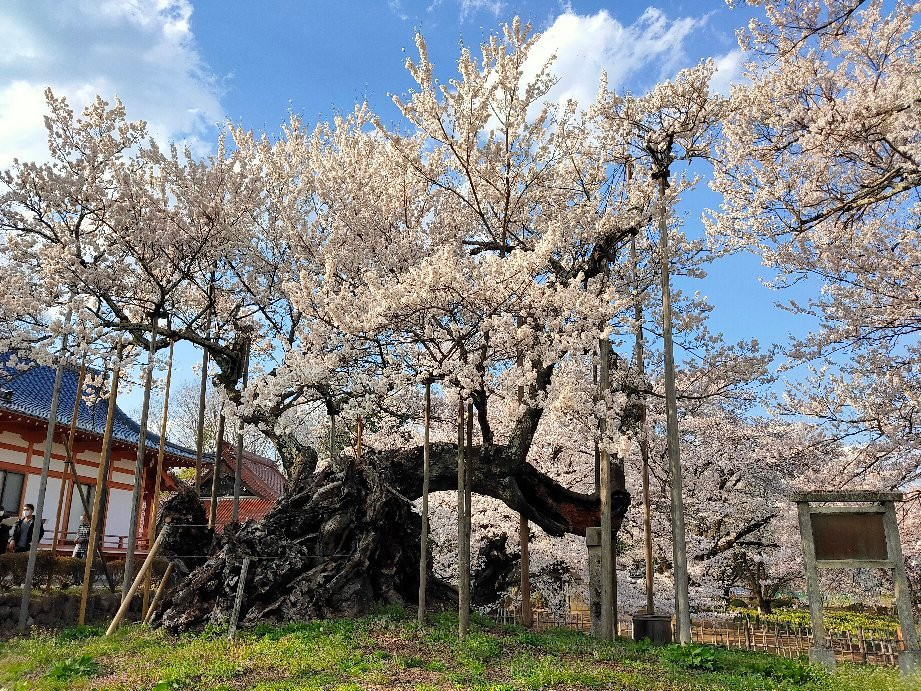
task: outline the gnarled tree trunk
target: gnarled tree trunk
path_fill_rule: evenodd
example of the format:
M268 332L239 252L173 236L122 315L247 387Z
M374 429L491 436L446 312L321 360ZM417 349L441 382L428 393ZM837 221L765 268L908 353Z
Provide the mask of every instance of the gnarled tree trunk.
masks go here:
M241 626L259 622L362 615L378 603L414 603L418 594L419 540L421 521L410 502L422 494L422 447L398 452L365 454L362 461L305 475L260 523L248 522L238 529L227 528L212 558L194 571L159 607L154 620L174 632L226 621L231 611L243 557L252 556L241 611ZM586 527L599 523L599 498L570 491L530 465L512 447L490 446L484 455L474 446L473 491L500 499L553 535L584 534ZM431 445L431 491L456 489L456 445L443 443ZM630 500L621 476L616 477L612 501L618 529ZM444 587L432 578L428 597L435 603L444 599Z

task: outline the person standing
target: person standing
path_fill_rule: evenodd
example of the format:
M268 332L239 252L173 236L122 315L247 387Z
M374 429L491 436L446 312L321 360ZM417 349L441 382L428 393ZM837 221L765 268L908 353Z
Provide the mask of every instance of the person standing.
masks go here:
M34 513L34 505L26 503L23 509L22 516L16 523L13 530L13 535L9 543L11 550L18 553L29 551L34 531L35 524ZM44 528L39 525L39 540L41 540L44 534Z
M8 520L10 517L2 505L0 508L0 554L7 552L7 547L10 537L10 529L11 527Z
M86 558L89 539L90 528L88 515L84 512L81 517L81 522L78 528L74 549L71 556L82 559Z

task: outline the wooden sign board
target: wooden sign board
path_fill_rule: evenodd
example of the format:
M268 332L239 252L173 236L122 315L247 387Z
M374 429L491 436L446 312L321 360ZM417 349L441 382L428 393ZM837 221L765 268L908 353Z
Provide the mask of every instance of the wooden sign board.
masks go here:
M836 561L849 560L865 562L870 561L885 561L889 560L883 514L878 512L836 512L810 513L816 561Z

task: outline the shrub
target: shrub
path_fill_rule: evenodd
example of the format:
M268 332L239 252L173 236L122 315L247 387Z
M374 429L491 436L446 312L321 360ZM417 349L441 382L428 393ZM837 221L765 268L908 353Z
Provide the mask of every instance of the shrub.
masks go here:
M25 581L29 552L0 554L0 587L7 589L20 586ZM49 552L41 550L37 553L33 578L33 587L46 586L54 573L56 558Z
M69 658L61 662L55 664L48 673L48 677L57 680L68 680L79 677L93 677L99 673L100 667L90 655L85 654L78 657Z
M698 645L672 646L666 649L664 656L673 663L686 669L713 671L718 668L718 660L717 651L711 646L696 644Z

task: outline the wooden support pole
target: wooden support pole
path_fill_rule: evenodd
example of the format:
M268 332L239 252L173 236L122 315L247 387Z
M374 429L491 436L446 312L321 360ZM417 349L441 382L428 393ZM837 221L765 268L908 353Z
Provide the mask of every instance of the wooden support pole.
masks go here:
M239 503L242 480L242 469L243 439L244 427L242 416L238 417L237 430L234 482L234 489L232 509L232 523L239 523ZM244 344L245 349L244 354L243 377L241 389L241 399L244 394L248 383L248 377L251 341L247 335Z
M92 509L80 483L72 451L70 445L65 444L65 478L68 478L68 471L72 479L72 484L79 497L83 511L88 517L92 517ZM111 592L115 593L116 587L114 581L105 563L101 546L97 540L96 547L96 555L100 560L100 564ZM87 555L89 552L89 543L87 546Z
M108 402L107 415L104 431L96 482L93 509L91 517L89 541L82 588L78 620L79 626L84 624L89 591L92 585L92 568L97 547L98 537L103 528L102 523L102 518L104 510L103 499L105 493L105 485L111 458L111 442L120 374L121 360L123 349L123 344L120 339L116 351Z
M470 564L469 543L466 539L466 518L465 514L466 504L465 488L466 484L466 473L464 439L464 401L459 391L458 396L457 423L458 447L458 477L457 481L458 495L458 576L459 638L464 639L469 629L470 605Z
M641 476L643 503L643 523L645 570L646 614L654 614L654 599L653 547L651 518L651 503L649 473L649 447L648 430L645 417L646 402L644 397L642 402L644 413L639 436L639 444L642 466ZM642 299L639 276L639 263L635 237L630 238L630 253L633 278L634 336L635 345L634 349L635 365L641 380L645 380L645 356Z
M200 495L201 487L201 478L204 441L204 429L208 374L209 358L209 353L207 349L203 349L202 360L202 371L199 392L198 412L196 442L196 460L194 484L196 495Z
M683 476L680 457L676 382L672 328L668 234L666 211L667 170L659 172L659 220L662 309L667 441L671 502L671 515L673 546L673 574L674 578L678 642L683 645L691 643L690 607L683 494Z
M86 371L86 353L82 355L76 388L67 445L68 451L73 450L75 438L80 405L83 395ZM69 482L69 476L65 473L61 481L56 513L51 552L56 556L60 535L64 499Z
M33 519L33 529L21 599L18 626L20 632L25 631L28 622L30 598L39 543L41 539L44 505L56 424L62 377L68 350L68 335L66 331L62 338L61 347L56 368L45 441L43 461ZM69 307L63 322L65 328L69 328L73 309Z
M417 622L419 626L424 626L426 617L426 605L429 535L429 496L430 474L430 427L431 405L431 381L427 379L425 387L424 402L423 466L423 479L421 516L422 524L420 539L419 596L418 601Z
M202 351L202 361L199 394L197 427L196 444L196 460L194 486L196 496L200 496L202 463L204 447L204 423L206 403L208 371L209 363L209 350L203 346ZM208 291L209 305L206 318L206 337L210 342L211 336L211 325L214 297L214 273L212 272Z
M150 605L147 609L142 624L149 624L152 618L156 607L159 603L165 590L165 588L172 574L174 567L174 562L170 561L167 566L155 592L154 597Z
M520 575L521 617L522 626L529 628L533 625L533 614L531 602L529 544L530 540L530 530L528 518L523 514L519 514ZM516 393L520 410L523 404L525 392L523 384L519 384ZM518 361L520 376L523 374L524 356L519 352ZM522 456L520 460L523 465L527 461L526 452L522 444L520 451ZM525 324L523 317L517 316L516 323L519 328ZM526 411L522 419L527 426L529 418Z
M167 371L164 392L164 399L162 412L156 469L154 476L153 494L150 512L148 519L148 546L153 542L156 531L156 523L159 506L165 451L171 382L173 362L174 343L170 341L168 356ZM142 594L142 611L146 612L149 602L149 595L151 579L149 571L143 583Z
M164 538L169 529L168 521L161 530L151 548L137 575L128 590L123 596L120 607L107 630L105 635L108 636L112 634L116 631L125 615L130 607L131 601L140 586L144 576L151 567Z
M251 559L248 555L243 560L233 607L228 632L228 638L233 639L236 634L237 626L243 597L245 590L245 583Z
M612 489L611 466L609 452L602 440L600 451L600 493L601 515L601 601L600 636L602 640L612 640L614 635L613 610L613 576L612 572L613 560L612 519L611 494ZM610 385L609 367L610 363L610 345L608 339L599 339L599 398L604 401ZM600 428L602 438L606 431L605 419L601 419Z
M158 319L156 312L152 315L147 369L145 373L142 407L139 423L139 435L134 477L129 525L129 530L125 556L125 563L122 587L122 596L124 600L126 590L134 575L134 555L139 532L138 528L141 496L141 486L144 467L148 421L153 373L155 363L156 343L158 327Z
M212 474L212 481L209 508L209 527L216 528L217 501L218 490L222 464L223 464L223 456L224 436L226 420L222 406L219 415L214 464Z

